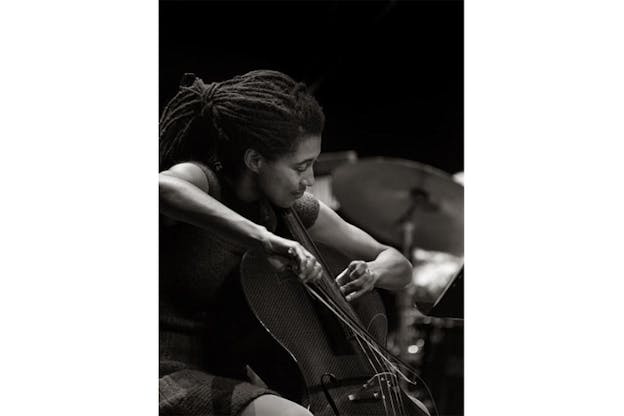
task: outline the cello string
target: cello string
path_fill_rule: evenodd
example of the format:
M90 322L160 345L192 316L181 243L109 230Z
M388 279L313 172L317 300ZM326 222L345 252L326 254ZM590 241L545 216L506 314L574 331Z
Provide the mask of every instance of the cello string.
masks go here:
M376 354L378 356L384 361L386 366L390 365L391 371L398 373L404 380L412 385L416 385L409 377L402 372L399 367L387 358L387 354L391 356L405 368L412 375L420 380L424 386L426 384L411 367L391 354L387 349L382 346L364 330L361 328L361 324L340 308L340 305L336 305L331 297L328 299L318 299L333 313L350 328L355 335L363 339ZM322 288L319 288L321 292L324 292ZM320 297L316 293L315 296Z
M360 331L352 331L358 344L365 355L371 366L378 374L383 375L384 372L379 373L379 368L385 368L387 376L390 376L387 386L383 379L378 377L378 381L380 390L386 411L388 413L386 402L386 396L390 399L393 415L397 414L395 407L395 398L397 402L396 408L399 408L403 415L407 413L400 392L395 389L396 377L388 366L384 363L380 361L378 356L381 352L368 351L366 346L362 344L361 339ZM327 302L332 304L333 308L328 305L326 305L336 316L342 312L344 314L344 318L352 320L353 319L348 312L342 309L329 294L325 293L324 286L328 285L324 279L317 283L322 283L318 289L325 295ZM375 364L372 361L370 357L371 353L374 358ZM384 391L386 390L388 394Z
M419 380L421 385L424 387L430 399L435 415L439 415L438 409L431 391L427 384L414 370L409 367L405 368L411 373L413 377ZM388 365L392 366L396 373L394 374L398 374L409 384L415 386L418 384L411 380L403 373L403 372L399 370L395 364L389 361L388 360Z
M364 348L360 340L356 336L356 342L357 340L358 344L364 353L372 368L376 373L378 371L370 358L369 354ZM378 382L381 394L382 401L384 406L384 409L387 416L388 413L388 408L385 396L383 389L383 384L382 386L381 380L378 379L377 382ZM377 374L376 374L371 378L375 378ZM394 415L395 414L397 413L393 411ZM368 380L367 383L365 384L368 384Z
M397 373L408 383L412 385L418 385L406 375L391 361L386 357L389 355L399 362L411 375L420 380L431 400L436 416L438 413L431 391L427 385L410 366L399 360L382 346L364 330L361 329L361 324L347 313L340 308L340 305L336 305L334 301L329 294L325 293L322 286L317 288L329 299L324 299L318 293L312 292L329 310L348 326L356 337L357 341L373 369L377 370L374 364L372 364L369 354L360 341L360 339L364 341L372 351L375 357L375 361L379 362L379 358L383 359L383 364L378 365L385 366L392 375L394 373L395 383L398 387L398 378ZM395 391L396 397L398 398L401 409L406 413L403 399L399 391ZM383 393L384 387L380 382L380 389ZM306 284L305 286L310 290L310 285ZM392 393L389 393L390 399L392 399Z
M391 398L390 399L390 403L392 407L392 414L395 415L397 414L392 398L391 389L386 389L391 392L387 395L384 390L384 384L378 376L385 373L379 373L379 371L374 364L369 356L370 352L366 350L364 346L361 342L360 337L356 334L356 340L358 344L362 350L365 356L372 368L376 373L372 378L377 378L381 394L382 401L384 405L385 413L388 414L387 397ZM325 299L317 293L316 293L312 287L306 286L309 291L331 310L332 306L327 303ZM340 313L336 311L335 313L342 321L344 318L340 316ZM372 354L374 355L377 361L376 354ZM350 325L347 323L345 319L345 324Z
M346 309L335 301L329 293L336 294L337 288L332 279L327 277L331 275L323 257L320 256L318 248L307 232L297 213L292 208L287 211L294 220L298 227L293 227L289 221L285 221L293 234L299 234L299 239L305 241L306 244L316 256L318 261L322 264L325 279L321 280L322 284L319 288L325 295L334 305L335 309L326 304L326 306L354 332L356 339L361 338L366 342L375 354L377 362L379 357L386 363L385 367L393 373L392 369L399 374L409 383L415 385L398 367L392 364L385 354L392 356L406 368L411 373L421 380L433 402L433 397L426 383L404 362L399 358L394 356L383 346L378 343L362 326L356 317L352 316L353 312L348 303ZM401 403L401 406L404 410L404 406L401 395L395 391ZM358 339L358 343L365 353L367 358L372 365L371 361ZM343 300L342 294L338 291L339 298ZM337 310L343 313L344 317L340 316ZM327 281L331 281L332 284L328 286ZM320 297L315 292L315 296ZM324 293L327 289L328 293ZM350 325L347 321L351 321ZM394 377L397 378L395 373Z
M342 321L346 323L355 318L350 315L348 309L341 307L333 297L334 291L329 288L328 284L330 274L326 264L322 264L325 279L312 283L304 284L305 288L316 297L336 316ZM363 354L371 367L376 374L373 378L377 378L382 400L384 406L385 414L389 416L389 410L387 402L389 397L392 410L392 414L396 416L397 414L392 396L392 391L385 386L382 380L378 377L380 364L376 355L365 347L361 341L361 337L351 330L348 324L346 330L351 332ZM373 362L371 355L374 357L378 364L377 367ZM325 296L320 295L315 291L314 287Z
M348 319L352 319L345 311L341 310L332 298L330 294L326 293L325 289L322 285L316 288L326 297L324 298L317 293L311 285L305 285L306 289L316 297L331 311L343 321ZM353 333L355 339L372 369L378 374L380 365L378 359L375 354L370 351L362 344L361 339L356 333ZM386 393L384 383L378 377L377 380L382 398L386 414L388 414L387 398L390 398L393 414L396 415L394 403L392 400L392 391L387 388L388 394ZM376 366L370 356L373 355L378 364ZM342 312L345 316L340 316Z
M287 211L294 220L294 224L290 228L291 233L295 234L299 234L299 240L303 240L302 244L310 251L314 254L317 260L321 265L323 269L325 279L322 280L329 292L333 293L334 296L342 298L342 295L334 283L333 278L332 280L330 270L324 258L320 255L320 251L312 239L308 234L306 229L296 211L291 208ZM293 227L296 223L297 227Z
M386 377L390 376L390 382L387 384L387 389L389 393L390 402L392 406L393 412L396 416L396 412L394 404L393 396L396 396L397 402L397 406L400 410L400 414L405 415L407 414L401 397L400 392L396 391L391 383L393 375L391 371L389 371L388 367L382 363L379 359L378 355L372 350L372 354L376 363L377 363L378 368L385 368L386 371L377 374L379 379L380 388L384 402L385 404L385 395L383 389L384 379L379 377L386 374ZM356 334L356 339L361 348L365 353L369 362L371 361L369 356L369 352L365 348L361 341L357 333ZM377 369L373 364L373 368L377 371ZM370 345L366 347L370 349Z
M391 376L393 380L393 388L394 388L398 398L400 406L402 410L403 414L407 414L407 413L403 399L402 395L400 393L400 387L397 376L394 372L390 373L392 374Z
M371 340L367 339L370 335L366 333L367 337L362 336L362 334L354 328L352 328L357 337L364 341L372 351L378 362L379 356L387 364L379 364L386 367L387 373L392 374L397 371L409 382L414 385L416 384L407 379L389 359L385 355L378 347L379 344L375 341L371 342ZM323 304L330 309L333 307L324 299L314 291L310 290ZM403 411L405 411L404 403L402 401L402 396L400 395L400 391L393 391L401 404ZM335 311L336 316L340 319L344 321L346 325L351 326L351 323L346 320L345 317L341 316L339 312ZM433 400L433 398L430 392L427 388L429 394ZM392 393L389 394L390 398L392 399ZM383 384L379 387L383 390ZM373 364L373 368L377 371L377 370ZM368 354L365 352L369 361ZM358 343L361 344L358 338ZM363 346L360 347L364 350ZM394 376L396 379L396 374Z
M329 299L324 299L314 292L312 293L335 315L349 327L354 334L360 337L385 361L389 363L391 362L384 356L384 353L391 355L391 353L377 342L366 330L362 328L360 323L349 314L342 310L340 305L337 305L334 300L329 297ZM328 296L323 290L322 288L319 288L324 295ZM393 369L400 372L396 366L392 366ZM410 367L406 365L406 369ZM407 378L404 375L403 378Z
M388 384L388 387L390 399L391 404L393 408L393 413L396 414L396 412L394 409L394 405L393 394L397 395L398 401L397 407L402 404L400 399L400 395L394 390L392 385ZM375 360L380 367L383 367L383 364L380 363L379 359L376 354L373 354L375 358ZM391 378L393 374L387 371L386 371L381 373L381 375L386 374L387 378L389 374ZM402 412L403 410L402 414L406 414L405 409L401 405ZM384 381L385 380L381 379L380 383Z
M373 349L371 353L359 339L365 338L360 335L361 330L355 330L351 329L360 348L364 353L372 368L379 374L379 368L386 368L385 373L390 375L387 386L383 379L377 378L387 414L386 397L390 398L390 403L392 407L392 411L396 416L395 399L397 402L396 407L402 410L405 415L405 409L400 392L393 387L396 378L386 364L380 361L378 356L382 353ZM352 321L354 320L347 308L343 309L332 297L330 293L327 293L327 280L323 280L314 283L318 289L325 297L326 305L335 315L340 317L344 321L348 320ZM370 356L372 354L377 364L372 363ZM326 269L324 271L328 276L329 274ZM342 317L338 316L342 313ZM367 348L371 348L370 344Z
M348 319L349 317L342 316L338 311L334 311L331 305L319 295L315 291L311 290L311 292L316 297L327 307L334 312L336 316L352 329L355 334L364 341L375 354L376 356L381 358L391 369L390 371L396 374L398 374L408 383L412 385L418 385L408 378L392 361L388 359L380 348L380 346L373 338L371 341L369 334L358 331ZM429 388L422 378L410 367L406 365L406 368L413 376L421 381L421 384L425 387L434 407L435 414L438 414L437 408L432 394ZM401 360L401 364L405 365Z
M288 216L293 217L294 225L287 221L287 225L288 225L292 234L299 234L299 239L305 241L305 245L314 253L323 268L325 279L322 284L326 284L325 280L328 280L333 283L333 279L329 278L330 274L329 269L317 246L308 234L301 220L295 210L291 208L286 211ZM362 333L366 333L368 335L366 330L358 321L349 304L344 305L335 304L336 308L342 311ZM334 293L339 299L344 299L341 293L337 290L334 284L328 287L329 291ZM380 345L371 337L372 341L376 344L387 354L392 355L386 348ZM331 296L327 295L329 299L331 299ZM405 366L409 366L407 364L403 363Z

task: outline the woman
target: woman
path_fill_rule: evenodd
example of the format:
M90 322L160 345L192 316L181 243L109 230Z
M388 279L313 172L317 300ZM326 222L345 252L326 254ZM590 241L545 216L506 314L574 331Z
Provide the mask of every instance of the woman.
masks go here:
M257 382L251 382L254 374L246 364L239 337L228 332L229 327L245 325L244 306L237 283L237 268L246 249L261 249L276 271L289 267L306 283L321 278L321 267L313 255L299 243L275 234L279 224L274 208L294 208L313 239L339 250L353 260L336 280L347 300L351 301L376 287L394 290L403 288L410 281L411 265L397 250L379 243L362 230L344 221L334 211L305 191L314 182L313 165L320 152L324 115L319 105L302 84L279 72L260 69L222 82L208 84L187 73L178 93L165 108L160 123L160 171L159 178L161 215L160 238L160 414L309 415L307 410Z

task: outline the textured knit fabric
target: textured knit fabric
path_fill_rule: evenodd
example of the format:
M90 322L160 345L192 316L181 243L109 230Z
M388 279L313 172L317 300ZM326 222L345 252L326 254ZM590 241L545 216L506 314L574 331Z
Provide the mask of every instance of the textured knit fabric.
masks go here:
M278 394L262 386L252 384L247 377L245 350L259 326L253 318L240 291L238 269L244 250L242 246L212 233L184 223L166 226L161 218L160 237L160 384L160 415L237 415L254 399L263 394ZM198 164L205 171L211 195L240 214L272 231L277 231L280 223L275 211L266 200L250 203L241 202L223 180L205 166ZM307 228L314 224L319 211L319 202L307 192L293 207Z
M159 379L159 406L161 415L174 416L199 415L230 416L239 414L252 400L264 394L272 392L251 383L235 379L211 375L203 371L188 369L174 372Z

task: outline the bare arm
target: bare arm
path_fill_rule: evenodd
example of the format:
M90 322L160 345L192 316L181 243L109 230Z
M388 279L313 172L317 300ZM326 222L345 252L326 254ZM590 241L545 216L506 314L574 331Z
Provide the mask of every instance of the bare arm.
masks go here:
M411 281L412 267L409 261L397 250L389 246L381 244L368 234L359 228L345 221L329 207L320 202L320 209L318 217L315 223L309 230L312 238L339 250L354 260L338 277L337 281L349 301L376 287L393 290L403 289Z
M189 223L201 228L213 231L226 238L246 248L260 247L268 237L268 232L265 227L254 223L227 207L208 194L208 183L200 168L190 163L182 164L170 170L164 171L159 174L159 198L160 212L174 220Z
M240 246L244 250L254 248L261 248L267 255L270 262L276 269L280 270L288 266L294 266L302 280L306 281L320 277L321 268L312 255L298 243L275 235L262 226L251 221L224 205L209 194L209 184L201 168L191 163L184 163L175 166L159 174L159 200L161 213L174 220L185 222L216 233L226 239Z

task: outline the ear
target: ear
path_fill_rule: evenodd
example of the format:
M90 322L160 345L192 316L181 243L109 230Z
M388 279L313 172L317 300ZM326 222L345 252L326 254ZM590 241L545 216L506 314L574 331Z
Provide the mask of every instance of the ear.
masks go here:
M244 154L244 162L247 168L256 173L258 173L264 162L264 157L254 149L248 148Z

